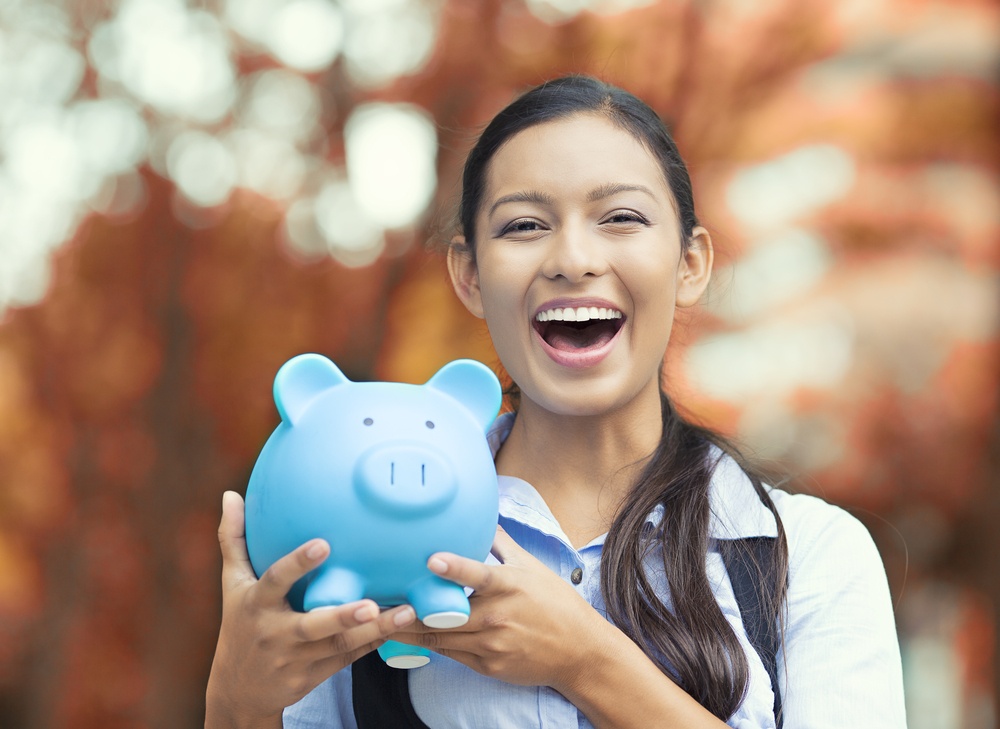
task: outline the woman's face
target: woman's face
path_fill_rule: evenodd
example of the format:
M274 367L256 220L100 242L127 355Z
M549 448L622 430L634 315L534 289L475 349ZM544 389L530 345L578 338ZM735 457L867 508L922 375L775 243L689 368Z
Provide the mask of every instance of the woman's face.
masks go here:
M656 159L634 137L599 115L581 114L531 127L510 138L489 163L484 196L476 218L475 261L459 238L449 254L449 265L457 293L472 313L485 319L499 357L525 398L555 414L594 415L619 409L641 397L659 398L658 372L669 340L675 307L695 304L708 282L712 262L711 243L704 229L696 228L688 250L683 250L672 196Z

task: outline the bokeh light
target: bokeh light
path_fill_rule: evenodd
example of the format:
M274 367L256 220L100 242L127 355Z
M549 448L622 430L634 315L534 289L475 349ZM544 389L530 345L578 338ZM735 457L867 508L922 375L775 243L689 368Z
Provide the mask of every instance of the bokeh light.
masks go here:
M358 107L348 120L344 130L347 159L347 170L352 190L359 206L369 218L387 228L400 228L414 223L433 197L437 181L435 167L437 148L436 129L432 118L413 105L392 105L376 103Z
M741 222L754 229L768 228L791 222L841 198L850 190L856 175L854 162L846 152L832 145L811 145L797 149L772 160L752 166L738 172L727 189L727 198L731 209Z

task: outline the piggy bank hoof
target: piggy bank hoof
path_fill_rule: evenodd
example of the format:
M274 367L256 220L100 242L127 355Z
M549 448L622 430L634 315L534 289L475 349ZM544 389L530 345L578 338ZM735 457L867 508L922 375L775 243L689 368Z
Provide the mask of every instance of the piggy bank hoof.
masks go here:
M390 667L400 669L412 669L421 667L427 665L430 661L430 657L423 655L400 655L387 658L385 663Z
M466 624L469 618L467 614L455 611L444 611L427 615L422 620L423 624L429 627L434 628L443 629L459 627Z

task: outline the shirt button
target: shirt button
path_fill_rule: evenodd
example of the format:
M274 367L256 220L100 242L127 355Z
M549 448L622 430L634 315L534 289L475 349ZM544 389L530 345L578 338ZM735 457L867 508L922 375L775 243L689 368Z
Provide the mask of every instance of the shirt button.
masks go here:
M571 574L571 580L574 585L578 585L582 582L583 574L583 569L578 567L573 570Z

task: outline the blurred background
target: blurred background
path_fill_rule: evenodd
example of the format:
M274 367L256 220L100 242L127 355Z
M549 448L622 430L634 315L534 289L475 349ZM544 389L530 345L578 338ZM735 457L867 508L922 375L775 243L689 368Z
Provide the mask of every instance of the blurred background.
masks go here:
M453 298L440 256L428 248L452 232L460 166L478 130L521 89L564 72L590 72L639 94L669 122L692 171L700 215L713 233L721 260L707 301L676 330L666 369L669 388L693 416L733 436L798 489L843 505L867 524L883 553L898 617L912 729L997 726L997 607L1000 603L1000 355L999 2L980 0L0 0L0 727L25 728L199 727L220 614L217 526L223 489L243 490L255 455L278 420L269 390L279 364L303 350L327 353L353 378L422 382L449 359L469 355L497 367L487 333Z

